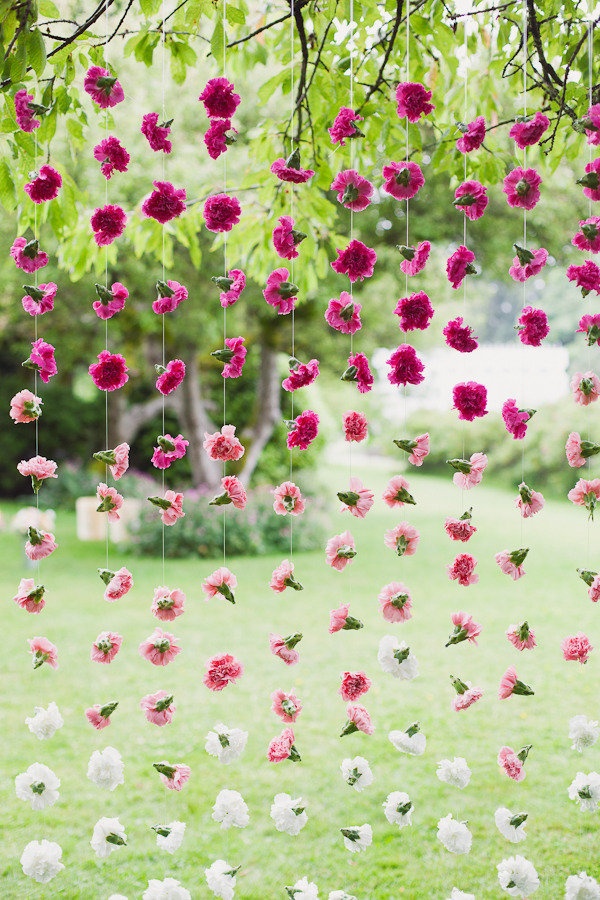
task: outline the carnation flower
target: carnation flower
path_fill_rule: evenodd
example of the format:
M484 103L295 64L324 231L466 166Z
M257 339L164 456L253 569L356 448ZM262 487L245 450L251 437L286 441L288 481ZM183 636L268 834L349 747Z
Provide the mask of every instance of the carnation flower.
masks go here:
M457 854L465 854L470 852L472 841L472 835L465 823L453 819L452 813L438 820L437 827L437 836L440 841L449 852Z
M186 829L186 824L179 821L174 821L165 826L151 826L156 833L157 846L170 854L174 853L181 847Z
M565 900L600 900L600 885L596 879L582 871L579 875L572 875L567 878L565 885Z
M111 76L110 72L106 69L99 66L92 66L88 70L85 76L84 83L84 90L92 99L95 103L103 109L111 108L124 100L124 92L121 85L115 76Z
M224 77L217 77L209 80L206 85L198 100L203 103L208 117L213 118L229 119L234 115L241 100L240 96L234 92L234 84Z
M593 291L597 294L600 294L600 267L591 260L587 260L580 266L571 265L567 268L566 273L568 279L576 284L581 290L582 297L584 298Z
M389 508L401 508L406 504L415 505L416 503L412 495L408 492L409 483L403 476L397 475L391 479L383 493L382 497L384 501Z
M307 410L298 416L292 422L286 441L288 449L296 447L301 450L306 450L318 435L319 416L312 410Z
M391 368L387 375L388 381L393 385L420 384L424 379L424 365L418 356L414 348L409 344L403 344L396 349L386 361L386 364Z
M273 490L274 497L273 508L276 514L284 516L288 514L294 516L301 515L305 509L306 502L302 495L299 487L290 481L285 481Z
M421 117L430 114L436 107L429 102L432 96L432 92L427 90L421 83L403 82L396 87L397 115L401 118L407 118L409 122L414 123L418 121Z
M117 492L115 488L111 487L104 483L100 483L97 488L96 495L99 505L96 512L107 512L108 521L114 522L120 520L119 510L123 504L124 497Z
M217 796L213 806L212 819L217 822L221 823L221 828L226 829L232 827L242 828L247 826L249 822L249 817L248 808L241 794L236 790L222 789Z
M334 633L341 630L357 630L364 627L362 622L358 619L349 615L349 604L342 604L339 608L330 611L330 622L329 633Z
M301 388L312 384L319 375L319 361L313 358L307 364L301 363L294 357L289 359L290 375L282 381L282 385L283 389L289 392L293 392Z
M101 390L109 392L120 389L129 380L128 371L125 358L119 354L111 354L107 350L103 350L98 356L98 363L90 365L88 370L96 386Z
M585 165L585 174L582 178L578 179L576 183L583 186L583 195L594 202L600 200L600 180L599 176L600 168L600 159L596 158Z
M214 119L210 119L210 127L204 135L203 139L209 155L213 159L219 158L223 153L227 151L228 146L236 142L235 134L228 134L231 131L237 134L237 130L232 127L230 119Z
M407 200L414 197L425 183L425 180L421 169L419 165L413 162L406 161L402 163L392 162L383 166L382 175L384 179L383 190L398 200Z
M154 763L153 767L159 774L164 785L171 790L180 791L190 778L191 772L190 767L185 764L180 763L176 764L170 764L166 760L158 763Z
M23 237L17 237L11 246L10 253L17 267L30 274L47 265L48 261L48 254L39 249L39 243L37 239L28 241Z
M413 805L407 793L399 791L389 793L382 805L387 821L391 824L396 824L400 828L406 827L412 824L411 818L413 809Z
M44 532L40 531L31 525L28 530L28 540L25 544L24 550L29 559L33 561L41 560L51 555L58 546L52 533Z
M235 683L243 674L243 667L240 661L230 654L227 653L214 656L208 659L205 664L205 674L203 678L203 682L211 691L218 692L224 689L231 683Z
M455 199L453 205L458 209L462 210L467 218L471 220L476 220L482 217L489 202L487 195L487 188L479 182L474 180L468 180L461 184L455 191Z
M351 283L372 276L377 257L376 251L368 247L359 240L352 239L348 245L344 250L336 249L338 255L336 260L331 263L331 267L339 274L347 274Z
M212 598L219 594L232 603L235 603L235 599L234 592L237 587L237 577L225 566L219 568L209 575L202 584L202 588L207 600Z
M288 793L279 793L275 795L270 811L270 815L278 831L287 833L292 836L296 836L307 823L306 804L302 797L292 798Z
M241 295L246 286L246 277L243 271L239 269L232 269L227 272L227 276L217 276L210 279L217 284L220 288L224 288L219 295L221 306L227 308L235 304Z
M37 494L45 479L58 477L55 473L58 465L53 460L49 460L45 457L39 455L27 460L23 460L17 464L17 469L21 475L31 477L33 492Z
M208 887L212 890L215 895L223 900L232 900L236 883L236 874L240 867L233 867L223 859L217 859L210 867L204 870L204 872Z
M374 495L372 491L364 487L361 480L354 476L350 478L350 486L348 491L337 492L338 499L342 502L341 512L347 510L354 516L358 518L364 518L373 505L374 499Z
M513 258L512 265L509 269L509 273L513 280L523 283L531 277L539 273L546 264L548 257L548 251L542 248L532 251L526 249L517 244L514 244L517 255Z
M62 855L62 849L58 843L44 839L40 841L30 841L23 850L20 861L24 874L32 878L39 883L46 884L64 868L64 864L60 862Z
M338 692L345 702L356 700L370 689L372 682L363 671L352 673L347 671L341 674L342 681Z
M291 887L286 887L285 889L289 898L293 898L293 900L318 900L318 886L313 882L309 882L306 876L299 880Z
M171 153L172 147L172 143L168 139L171 130L170 127L171 122L166 122L159 125L158 122L159 117L158 113L147 113L143 115L140 131L146 138L152 150L156 152L162 151L167 154Z
M596 401L600 395L600 379L593 371L589 371L584 374L579 372L575 373L570 383L570 387L573 393L575 402L579 405L587 406L591 403Z
M22 286L27 292L22 299L22 305L24 310L32 316L42 315L49 311L53 311L55 298L57 291L57 285L54 283L45 283L37 286L27 285Z
M508 840L514 844L526 839L525 827L525 823L528 817L525 813L515 814L505 807L502 807L497 809L494 815L495 824L502 835Z
M381 612L384 619L390 622L401 622L406 621L412 617L412 598L406 585L400 582L393 581L382 588L378 596Z
M205 747L206 752L210 755L218 758L222 764L227 765L239 758L244 750L247 742L248 733L238 728L231 728L219 722L214 726L214 730L209 731L206 738Z
M128 290L121 283L117 282L112 284L111 289L99 284L95 284L95 289L99 299L93 302L92 306L98 317L104 320L109 319L122 310L129 295Z
M97 750L92 753L88 764L87 773L87 777L95 784L99 787L105 790L114 791L117 786L124 783L124 765L120 753L114 748L109 746L101 751Z
M419 675L417 659L405 641L399 641L394 635L386 635L380 639L377 659L383 671L401 680L412 680Z
M113 602L126 595L133 586L133 577L127 568L123 567L115 572L103 569L98 569L100 576L107 586L104 595L104 599L109 602Z
M308 236L304 233L294 229L294 219L289 216L283 216L278 218L278 224L274 229L272 235L272 242L277 253L281 258L288 259L296 259L299 255L296 247Z
M94 240L98 246L106 246L112 244L124 231L127 221L127 217L124 211L119 205L108 204L103 207L96 208L90 220L91 227L94 233Z
M150 636L140 643L138 650L139 654L155 666L166 666L181 652L181 648L177 642L178 639L172 634L164 631L160 627L156 627Z
M361 792L367 787L372 784L374 780L372 772L368 762L365 758L358 756L352 759L346 757L341 763L340 768L344 781L358 792Z
M325 550L327 563L338 571L342 571L351 561L356 556L355 543L352 535L348 530L342 533L334 536L328 540Z
M600 775L592 771L587 775L579 771L568 789L568 794L569 798L579 803L581 810L595 812L600 804Z
M239 223L241 215L241 206L237 198L222 193L208 197L203 206L203 216L206 226L209 231L219 233L231 231L233 227Z
M424 330L428 328L434 311L429 298L425 292L412 293L409 297L404 297L399 300L393 313L398 316L400 320L399 325L400 330L404 332L415 330Z
M361 442L366 439L368 432L368 423L365 415L359 412L353 411L343 414L343 423L345 439L348 442Z
M540 193L539 186L543 180L534 168L523 169L522 167L515 167L505 178L503 182L503 191L507 197L508 206L530 210L534 208L540 199Z
M374 379L369 366L368 358L362 353L355 353L348 356L348 365L341 377L341 380L347 382L355 382L360 393L368 393L372 388Z
M327 128L333 144L339 143L340 146L345 146L345 138L353 138L359 136L363 136L355 124L358 121L362 121L363 117L357 114L354 110L347 107L342 107L337 114L331 127Z
M32 654L32 665L35 670L46 662L51 668L56 669L59 667L58 660L58 652L56 646L44 637L35 637L28 640L30 651Z
M24 185L24 190L32 201L37 204L50 201L56 198L62 186L62 177L58 171L51 166L46 164L41 166L39 173L29 182Z
M184 301L188 298L188 292L187 288L176 281L172 280L164 281L160 280L156 282L157 298L152 305L153 312L160 315L174 311Z
M503 746L500 750L498 756L498 763L502 768L508 777L518 782L524 780L526 776L524 765L532 745L524 746L517 754L511 747Z
M429 258L431 249L431 245L429 241L423 241L418 244L416 248L402 245L398 247L403 257L400 267L401 271L406 275L413 276L423 270Z
M444 524L444 528L447 534L453 541L468 542L473 535L477 531L476 527L472 525L470 521L472 517L470 509L464 513L460 518L451 517L447 517Z
M584 252L589 252L596 253L600 251L600 217L596 216L591 216L586 219L579 222L580 231L575 234L571 242L574 246Z
M277 737L272 739L269 745L267 753L267 757L270 762L278 763L288 759L293 762L300 761L301 757L294 744L294 733L291 728L287 728Z
M221 481L223 492L209 501L209 505L226 505L231 504L238 509L244 509L247 502L247 496L244 487L236 476L225 476Z
M530 306L526 306L523 310L518 320L518 325L515 327L518 332L520 341L525 345L534 346L540 346L542 341L548 334L550 330L546 313L541 309L536 309Z
M584 633L580 632L573 636L567 637L562 641L561 646L564 659L568 661L578 661L582 664L586 663L593 648L587 636Z
M43 382L47 383L51 377L57 374L57 367L54 354L55 354L55 347L40 338L32 342L32 349L29 357L22 365L37 372Z
M166 367L160 367L159 376L156 382L156 387L162 395L167 395L173 392L182 382L185 376L185 364L182 360L176 359L168 362Z
M127 845L127 836L121 823L118 818L101 817L94 827L92 838L90 844L96 853L98 858L105 858L120 846Z
M248 349L244 345L245 339L242 335L235 338L225 338L224 342L225 347L210 354L215 357L221 362L225 363L222 372L222 378L237 378L241 376Z
M337 191L337 200L347 208L356 211L362 211L370 204L374 189L372 183L358 173L353 169L344 170L337 174L332 183L330 189Z
M388 734L388 738L396 750L411 755L418 756L424 753L426 745L426 737L420 730L419 722L415 722L403 731L396 730L392 731Z
M449 580L457 580L460 585L468 586L479 582L479 575L474 572L477 562L473 556L467 553L462 553L457 555L453 562L446 566Z
M514 695L519 695L526 696L533 695L534 691L529 686L518 680L516 670L513 666L509 666L505 671L501 679L498 691L498 695L499 699L506 699Z
M600 143L600 105L596 104L589 107L586 117L582 120L585 127L585 132L587 136L587 143L590 145L596 145Z
M506 429L513 437L513 439L524 439L527 429L527 424L534 414L536 410L526 409L518 409L514 398L508 398L502 406L502 415Z
M29 802L32 810L38 811L53 806L59 798L60 780L50 768L43 764L36 762L29 766L26 772L17 775L15 779L15 791L18 799Z
M154 190L144 201L142 205L142 215L150 217L163 224L181 215L186 210L186 189L176 189L172 183L161 181L153 181Z
M41 408L42 404L42 400L27 389L23 389L16 394L11 398L10 416L16 424L19 423L26 424L34 421L41 416L42 412Z
M364 706L354 703L348 703L346 709L347 721L340 735L340 737L356 732L360 731L368 735L372 735L375 729L368 712Z
M525 649L533 649L536 645L535 634L530 628L528 622L526 621L519 625L511 625L506 632L507 639L517 650L521 651Z
M118 701L114 701L103 705L97 704L85 710L85 716L89 723L97 730L101 730L111 724L110 717L118 706Z
M567 495L569 500L576 505L584 506L589 512L591 520L593 519L594 511L600 497L600 479L598 478L592 480L580 479Z
M23 609L31 613L40 613L45 606L44 594L45 590L44 585L36 586L34 578L26 578L20 580L16 595L13 597L13 601Z
M473 688L470 682L464 682L460 679L454 676L450 676L450 679L456 692L451 704L454 711L460 711L468 708L480 699L483 695L483 691L479 688Z
M45 740L51 738L59 728L63 727L64 721L55 702L51 701L47 708L34 706L34 716L25 718L25 723L32 734L34 734L40 740Z
M447 277L451 284L453 289L458 289L466 275L471 275L476 274L476 269L473 263L475 259L475 254L462 244L448 259L446 265L446 269Z
M156 497L147 498L152 504L159 507L161 511L160 516L164 525L170 526L174 525L177 520L185 516L182 506L183 498L183 494L170 490L166 490L164 498Z
M443 759L437 763L436 775L440 781L459 788L463 789L469 784L471 776L471 771L468 766L465 759L461 757L454 757L453 760Z
M303 169L300 164L300 154L298 149L295 149L287 160L282 157L276 159L271 165L270 170L280 181L296 184L306 183L315 174L314 170Z
M344 846L352 853L365 851L372 843L372 828L368 823L361 826L352 826L340 829L344 839Z
M582 440L578 432L571 432L568 437L565 448L568 463L572 467L578 468L584 466L587 459L599 453L600 453L600 445L589 441Z
M509 137L513 139L516 145L521 149L537 144L550 125L550 121L547 116L542 113L537 111L533 117L529 116L520 117L511 128L509 132Z
M455 887L453 887L451 894L448 900L475 900L475 895L473 894L464 892Z
M360 317L361 305L354 302L352 297L349 293L342 291L339 298L331 298L324 316L327 322L331 327L340 332L346 334L353 334L360 330L362 326Z
M442 331L447 345L448 346L462 353L469 353L478 348L478 339L473 337L473 329L469 326L463 324L463 317L459 316L454 319L449 321Z
M518 897L528 897L539 888L540 882L535 868L531 862L519 855L504 860L497 865L499 885L511 896Z
M21 89L14 94L14 101L15 115L18 127L23 131L27 133L31 133L41 125L40 120L34 118L34 113L43 110L43 107L37 107L33 102L34 96L27 93L27 89Z
M299 660L299 653L294 648L302 639L302 634L295 633L285 637L270 632L269 639L270 649L272 654L280 658L288 665L295 665Z
M126 149L116 137L111 135L105 138L93 148L93 155L96 160L101 163L100 169L103 176L109 180L115 172L123 172L127 171L131 156Z
M581 753L586 749L594 745L600 736L600 727L598 722L587 718L585 715L577 715L569 720L569 728L568 737L573 741L571 748Z
M401 522L393 528L385 532L384 537L384 542L385 546L396 551L398 556L410 556L415 554L419 542L420 536L418 530L407 522Z
M158 446L155 447L151 461L152 465L159 469L164 469L169 468L174 461L183 458L186 454L187 449L189 442L180 434L175 437L168 434L158 436L157 440Z
M513 580L517 580L526 574L523 568L523 563L530 550L527 548L521 548L511 551L501 551L495 555L495 559L500 568L503 573L511 576Z
M477 149L481 146L485 138L486 132L485 120L483 116L478 116L471 122L466 125L460 122L458 126L463 136L457 140L456 147L461 153L465 154Z
M600 599L600 575L593 572L585 572L585 573L578 569L577 571L580 576L589 586L588 595L593 602L598 602Z
M105 664L111 663L118 653L122 644L123 637L116 632L104 631L99 634L92 646L90 653L90 660Z
M290 276L289 269L282 267L273 271L267 278L266 286L263 291L263 295L267 303L271 306L276 309L279 315L284 315L289 313L294 309L298 291L298 287L288 280Z
M148 883L148 887L144 892L142 896L142 900L191 900L192 895L187 889L183 887L179 881L170 877L166 877L162 882L156 879L150 879Z
M413 439L406 439L394 440L395 445L409 454L408 458L408 462L416 466L421 466L424 460L430 452L430 443L429 434L425 433Z
M144 696L140 702L140 706L144 712L147 721L160 727L171 723L176 710L173 695L163 690Z
M586 314L581 317L576 333L582 333L586 334L586 341L589 347L595 344L600 344L600 314Z
M292 723L296 721L303 707L301 702L293 689L288 693L280 689L275 691L271 695L272 704L271 708L274 713L286 723Z
M486 408L487 398L487 390L485 386L473 381L456 384L453 388L453 408L457 409L459 419L473 422L475 418L487 415L488 411Z
M451 621L454 626L454 630L445 646L449 646L455 644L468 640L470 643L477 644L477 638L481 632L481 625L473 621L472 616L463 612L459 612L451 614Z

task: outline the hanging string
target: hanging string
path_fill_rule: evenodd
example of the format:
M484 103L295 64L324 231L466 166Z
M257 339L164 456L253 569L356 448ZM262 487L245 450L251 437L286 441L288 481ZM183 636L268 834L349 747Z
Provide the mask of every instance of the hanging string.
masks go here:
M354 0L350 0L350 11L349 9L350 21L349 25L350 31L350 45L349 88L349 106L354 112L354 51L355 47L354 36ZM354 171L355 165L355 142L352 138L349 142L350 146L350 169ZM353 476L353 466L352 441L348 443L349 459L349 474L351 480ZM354 210L350 207L350 243L354 238ZM349 336L350 340L350 356L354 355L354 346L353 333L351 332ZM354 301L353 292L354 284L351 280L349 292L351 305Z
M107 70L108 68L108 51L109 33L108 2L105 5L105 27L104 60ZM110 525L108 515L105 516L105 568L109 571L109 551ZM108 391L105 391L105 448L109 450L109 416ZM108 245L104 247L105 276L105 286L108 291ZM106 107L104 119L104 135L105 141L108 137L109 125L108 126L109 113L109 109ZM105 349L108 353L108 319L105 319L104 324ZM105 191L105 206L108 206L108 179L105 178ZM109 468L108 463L105 463L105 483L108 484L109 478Z
M593 104L593 47L594 25L593 20L590 18L587 36L588 70L588 102L590 108ZM588 517L586 524L587 560L586 567L591 569L591 522ZM587 367L586 371L592 371L591 343L587 342ZM587 441L591 440L590 426L591 410L588 405L587 416ZM587 463L588 473L588 477L591 477L592 457L588 457ZM588 218L592 216L592 200L590 196L588 199ZM588 162L592 163L592 145L588 144ZM588 308L591 308L591 292L585 298L588 304Z
M290 0L290 30L289 34L290 46L290 95L291 99L290 128L291 141L290 146L290 156L294 151L295 87L295 46L294 37L295 15L295 0ZM295 360L295 308L291 309L291 357ZM290 195L290 216L295 224L295 192L294 183L289 183ZM293 516L289 516L290 550L290 561L293 566ZM293 483L293 448L289 449L289 480ZM295 268L293 257L290 261L290 274L291 282L295 284ZM294 392L291 391L291 420L295 418L294 405Z
M469 83L468 44L468 20L466 16L463 20L463 54L464 76L464 121L466 124L469 120ZM462 286L463 294L463 322L467 322L467 278L463 278ZM466 459L466 422L462 422L462 457ZM467 215L463 211L463 246L467 247ZM463 181L467 182L467 153L463 153ZM461 487L461 507L464 512L464 487ZM468 368L465 358L464 360L465 368Z
M222 54L222 70L223 78L227 78L226 55L227 42L226 37L226 22L227 0L223 0L222 5L222 31L223 35ZM223 521L223 564L225 567L227 555L226 545L227 543L227 524L226 507L223 505L222 523ZM223 425L226 425L227 393L227 379L223 377ZM223 258L224 274L227 275L227 232L223 232ZM227 190L227 153L223 153L223 193L226 194ZM226 347L225 341L227 337L227 307L223 306L223 346ZM227 473L227 463L224 459L223 464L223 478Z
M405 81L410 82L410 0L406 0L406 13L405 17L406 35L405 60ZM408 418L407 405L407 384L402 385L403 407L403 422L404 428L406 431ZM409 236L409 209L410 201L407 197L405 214L406 216L406 223L405 246L410 247ZM409 121L407 116L405 127L405 159L408 164L409 158ZM408 270L405 274L405 296L409 296L409 277ZM402 332L401 341L407 344L406 333Z

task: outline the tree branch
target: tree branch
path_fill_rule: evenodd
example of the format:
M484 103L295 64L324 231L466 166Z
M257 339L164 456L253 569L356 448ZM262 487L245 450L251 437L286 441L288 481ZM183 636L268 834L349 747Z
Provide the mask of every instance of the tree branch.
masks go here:
M394 45L402 19L403 9L403 0L396 0L396 15L386 50L375 81L369 90L363 102L356 111L359 114L375 92L379 90L381 85L384 81L384 72Z

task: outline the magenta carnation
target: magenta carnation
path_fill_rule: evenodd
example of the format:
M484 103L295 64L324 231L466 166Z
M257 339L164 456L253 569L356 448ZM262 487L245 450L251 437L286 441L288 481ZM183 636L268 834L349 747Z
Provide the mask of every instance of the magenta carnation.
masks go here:
M120 172L126 172L130 161L130 155L117 138L113 136L108 136L95 146L93 152L94 158L101 163L100 169L105 178L109 180L115 171Z
M512 435L514 439L523 439L526 434L528 421L532 416L534 411L530 410L522 410L517 407L514 398L508 398L502 406L502 416L507 431Z
M122 234L125 228L127 221L127 217L123 209L117 205L108 204L103 207L95 209L90 221L91 226L94 233L94 240L98 246L105 246L110 244Z
M368 359L363 353L358 353L349 355L348 362L348 367L342 376L342 380L356 382L360 393L365 393L371 391L374 380L373 376L370 370Z
M544 247L533 251L526 250L515 244L517 255L513 259L512 265L509 270L509 274L515 281L524 282L533 276L539 273L546 264L548 257L548 252Z
M223 378L237 378L241 376L243 367L247 353L247 348L244 346L245 338L241 336L234 338L227 338L224 342L226 351L232 355L226 361L221 374Z
M581 230L574 235L571 242L574 246L583 251L595 253L600 252L600 217L596 216L592 216L584 220L579 222Z
M246 286L246 277L243 271L238 269L232 269L227 272L227 277L221 282L222 276L213 277L212 280L220 286L226 288L219 294L220 303L223 308L227 308L235 304L241 295Z
M576 284L581 289L582 297L586 296L592 291L600 295L600 267L591 260L587 260L580 266L570 265L567 269L566 274L568 279Z
M337 191L337 198L345 207L354 211L362 211L370 204L374 189L372 183L366 179L353 169L344 170L337 174L331 185L331 190Z
M150 217L163 224L181 215L186 210L186 189L176 189L172 183L161 181L154 181L153 185L155 189L144 201L142 205L142 212L146 217Z
M393 162L383 166L382 173L384 179L383 190L395 198L401 200L413 198L425 183L425 179L419 166L415 163L407 161L402 163Z
M389 382L393 385L420 384L424 379L423 371L424 365L418 356L414 348L409 344L403 344L396 349L386 361L386 364L390 367L390 371L387 376Z
M448 279L454 289L458 289L462 283L465 276L471 274L476 274L476 270L473 264L476 255L465 246L461 245L447 260L446 271Z
M203 216L207 229L213 232L228 232L232 230L233 226L239 223L241 214L241 207L237 198L224 194L217 194L209 197L206 201L203 208Z
M399 327L401 331L406 332L414 330L424 330L428 328L434 311L429 298L425 292L412 293L409 297L400 298L394 310L394 314L400 317Z
M397 113L400 118L407 118L409 122L414 123L418 121L421 116L427 115L435 109L435 106L429 102L432 96L432 92L427 90L421 83L402 82L396 87Z
M283 389L289 392L293 392L301 388L312 384L319 375L319 361L316 359L312 359L306 364L300 363L295 359L290 360L290 374L282 383Z
M37 287L30 285L23 286L28 292L22 299L22 308L32 316L42 315L54 309L54 301L58 286L54 283L47 283L45 284L39 284Z
M460 316L447 323L442 332L445 338L446 344L450 347L462 353L469 353L474 351L478 346L477 338L473 337L473 330L471 326L463 325L463 318Z
M294 229L294 219L289 216L281 216L278 220L278 224L274 229L272 235L272 239L274 247L278 255L284 259L294 259L298 257L297 245L306 238L305 234Z
M214 118L210 120L209 128L205 134L203 139L209 155L213 159L217 159L223 153L227 151L228 145L235 142L235 138L227 133L231 130L237 133L236 129L232 128L230 119L218 119Z
M48 261L48 255L44 252L39 250L39 244L37 240L28 241L23 237L17 237L14 241L10 250L10 254L14 261L17 267L30 274L47 265Z
M116 77L112 76L108 70L99 66L91 66L87 72L84 81L84 89L96 104L97 103L102 109L111 108L124 100L124 92L122 87Z
M267 303L276 309L279 315L284 315L289 313L294 309L298 291L298 287L289 280L290 274L287 268L282 267L275 270L268 276L265 289L263 291L263 295Z
M422 241L416 247L400 246L400 251L404 258L400 265L401 272L409 276L413 276L422 271L428 261L431 249L431 245L429 241Z
M128 380L128 369L125 358L119 354L111 354L107 350L103 350L98 356L98 363L90 365L89 372L96 386L101 390L110 392L121 388Z
M180 386L185 376L186 367L184 361L175 359L168 362L166 367L161 367L161 371L156 382L156 386L160 393L167 396Z
M477 417L484 417L488 412L486 408L487 396L487 391L484 385L471 381L464 383L460 383L454 386L453 391L453 408L458 410L459 419L468 421L472 421Z
M96 283L96 289L99 299L93 302L92 306L98 317L104 320L109 319L122 310L129 295L128 291L120 282L112 283L110 291L107 287Z
M474 180L469 180L462 183L455 191L455 197L454 206L458 209L462 210L469 220L476 220L483 216L489 202L487 195L487 188L479 182Z
M302 169L300 165L300 155L298 150L295 150L287 160L281 157L275 160L270 167L270 171L274 174L282 181L290 183L299 184L307 182L316 173L312 170Z
M170 467L173 462L184 457L186 453L189 442L180 434L173 438L169 433L158 437L158 446L155 447L151 460L152 465L159 469L163 470Z
M230 119L235 113L238 106L241 101L241 97L234 92L234 84L224 77L218 77L209 80L198 99L203 103L208 117L220 119Z
M580 179L576 183L583 186L583 195L594 202L600 200L600 158L596 158L585 165L585 175Z
M525 117L514 124L509 131L509 137L513 139L518 147L521 149L537 144L542 136L550 126L550 119L538 110L533 117Z
M508 206L530 210L534 208L540 199L540 193L539 186L543 180L534 168L523 169L522 167L517 167L506 176L503 183L503 191L507 197Z
M186 287L173 279L166 282L162 281L157 281L156 286L158 296L152 305L153 312L158 315L162 315L174 311L184 301L188 298L188 291Z
M360 131L355 127L355 122L363 120L363 117L359 115L353 110L347 107L342 107L337 114L331 127L327 128L333 145L339 142L340 146L345 146L345 138L353 138L357 136L362 136Z
M41 125L40 121L34 118L33 102L34 96L27 93L26 89L21 89L15 93L14 98L15 115L18 127L23 131L27 133L31 133Z
M158 125L158 113L146 113L143 117L140 131L146 138L152 150L156 152L162 151L167 154L171 153L172 147L172 143L168 138L171 129L169 123Z
M462 133L462 137L458 140L456 145L458 150L464 154L471 152L479 148L482 144L485 138L486 131L485 120L483 116L479 116L473 121L467 125L458 125Z
M588 145L600 145L600 104L595 104L590 107L584 120L585 126L585 132L587 136L587 141Z
M27 365L37 371L41 379L44 383L48 382L50 378L57 374L57 366L55 360L55 347L40 338L32 343L32 350Z
M42 165L37 176L32 181L25 184L24 189L27 194L34 203L42 203L52 200L57 197L62 184L62 178L59 172L50 165Z
M318 433L319 417L313 410L307 410L296 417L287 436L287 446L289 450L296 446L301 450L305 450L315 439Z
M342 291L339 298L332 298L329 302L327 309L324 315L327 322L331 327L340 332L346 334L353 334L361 329L362 325L360 317L361 305L354 302L352 296L347 292Z
M540 346L542 341L548 334L550 330L548 323L547 315L544 310L528 306L523 309L518 321L517 329L519 334L519 339L524 345L535 346Z
M343 251L336 247L338 258L331 263L331 267L339 274L346 274L352 283L359 280L372 276L377 256L376 252L367 246L359 240L353 239Z

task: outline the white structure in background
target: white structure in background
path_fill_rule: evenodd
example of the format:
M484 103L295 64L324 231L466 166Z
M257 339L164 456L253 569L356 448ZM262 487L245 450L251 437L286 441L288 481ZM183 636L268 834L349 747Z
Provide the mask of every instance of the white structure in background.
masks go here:
M389 368L385 362L393 350L377 349L373 355L372 363L379 377L375 388L391 413L403 413L405 406L407 415L424 408L446 412L453 407L452 388L458 382L476 381L485 385L488 392L488 411L499 412L506 399L514 397L519 408L537 408L555 401L569 393L569 378L567 373L569 362L568 349L558 346L529 347L519 344L487 344L466 355L445 347L418 353L425 365L425 380L417 388L410 388L405 402L402 389L391 385L386 378Z

